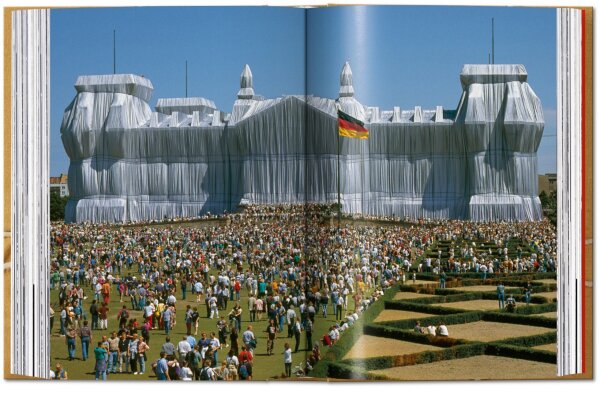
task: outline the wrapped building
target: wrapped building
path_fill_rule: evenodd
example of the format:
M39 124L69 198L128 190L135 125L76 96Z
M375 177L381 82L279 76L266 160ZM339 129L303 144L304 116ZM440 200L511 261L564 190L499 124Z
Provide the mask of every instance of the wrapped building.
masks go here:
M70 161L68 178L70 195L65 214L65 222L136 222L235 211L240 204L337 203L338 147L339 142L340 191L343 211L350 214L420 218L491 220L538 220L543 217L537 191L537 151L545 127L541 102L527 82L527 74L523 65L465 65L460 75L462 94L457 110L412 108L384 110L363 105L355 99L350 66L346 63L341 73L339 96L337 100L303 95L267 99L255 94L251 69L246 65L243 70L237 97L230 114L219 110L212 101L201 97L159 99L154 112L148 104L154 87L148 79L130 74L79 77L75 86L77 94L65 111L61 127L62 140ZM344 111L363 122L369 131L369 140L339 138L337 131L337 105Z

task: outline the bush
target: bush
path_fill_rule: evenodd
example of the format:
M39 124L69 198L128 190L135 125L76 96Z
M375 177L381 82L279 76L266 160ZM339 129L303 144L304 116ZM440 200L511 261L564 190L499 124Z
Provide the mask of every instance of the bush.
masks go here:
M557 332L548 332L532 336L512 338L496 341L491 344L498 344L514 346L526 347L530 347L549 344L557 342Z
M508 323L526 325L550 328L556 329L557 321L553 319L532 315L525 315L513 313L499 312L487 312L482 315L482 320L487 321L493 322Z
M401 367L434 362L457 359L480 355L483 355L486 349L486 345L482 343L476 343L474 344L462 345L441 349L437 351L426 351L413 354L379 357L363 359L359 359L343 360L344 363L370 371L396 367Z
M317 374L323 377L327 376L330 361L341 360L363 333L363 326L372 322L375 318L384 308L386 302L393 298L399 287L392 287L384 292L380 299L365 310L357 321L347 330L343 333L338 341L332 346L327 349L323 354L323 360L319 361L313 371L313 375Z
M64 221L65 211L65 207L69 198L70 197L61 197L58 193L54 192L50 192L50 221Z
M415 332L412 328L414 325L414 320L406 321L392 321L386 324L380 323L376 323L365 325L364 329L364 334L380 337L390 338L405 341L422 344L444 347L449 347L469 343L469 341L462 339L457 339L450 337L431 336L426 334ZM425 319L421 319L424 325L433 324L439 322L439 318L429 318Z
M387 378L383 376L378 376L369 374L365 369L340 362L334 363L328 363L328 376L332 378L344 379L361 380L386 380Z
M484 354L491 355L508 357L547 363L556 364L557 362L557 354L552 352L543 350L535 350L533 349L509 345L495 344L489 344Z
M423 326L438 325L443 318L445 325L455 325L479 321L479 320L545 327L555 329L557 320L535 315L537 313L556 311L556 303L548 303L546 298L532 296L530 307L520 307L513 313L498 311L476 311L444 308L434 304L484 299L498 300L495 291L485 292L461 292L457 290L437 289L432 286L421 288L400 285L386 291L382 298L367 309L353 326L345 332L337 343L326 351L311 373L312 377L368 380L388 378L371 375L369 371L374 370L476 356L484 354L517 358L552 363L556 363L556 354L549 351L535 350L530 347L556 342L556 331L525 337L519 337L487 343L476 342L448 337L434 337L412 331L417 319L412 319L372 323L376 316L385 309L412 311L432 314L432 317L418 318ZM363 334L395 339L439 347L440 349L413 354L377 357L364 359L341 360ZM406 292L425 292L437 295L430 297L406 300L392 300L399 290ZM503 280L506 286L522 286L523 282L516 279L540 279L538 274L509 275L516 281ZM480 285L482 280L455 277L463 286ZM552 290L553 284L534 284L534 291L541 292ZM520 287L506 292L516 294L515 298L519 300L524 299ZM542 277L555 276L555 273L545 273Z

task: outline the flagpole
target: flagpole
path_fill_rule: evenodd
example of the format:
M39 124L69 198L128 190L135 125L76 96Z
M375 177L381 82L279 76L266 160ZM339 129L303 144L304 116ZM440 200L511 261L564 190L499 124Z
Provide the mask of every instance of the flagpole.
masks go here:
M340 181L341 177L340 172L340 138L339 131L338 129L337 136L337 193L338 215L338 228L340 227L341 221L341 207L340 186Z

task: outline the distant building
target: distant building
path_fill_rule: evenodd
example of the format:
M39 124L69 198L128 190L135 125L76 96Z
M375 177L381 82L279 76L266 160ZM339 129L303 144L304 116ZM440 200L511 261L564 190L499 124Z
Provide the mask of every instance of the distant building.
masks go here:
M68 177L66 174L62 174L57 177L50 177L50 193L56 193L63 197L69 196L68 183Z
M544 191L548 196L553 192L557 192L557 174L548 173L543 175L538 175L538 190L540 194Z

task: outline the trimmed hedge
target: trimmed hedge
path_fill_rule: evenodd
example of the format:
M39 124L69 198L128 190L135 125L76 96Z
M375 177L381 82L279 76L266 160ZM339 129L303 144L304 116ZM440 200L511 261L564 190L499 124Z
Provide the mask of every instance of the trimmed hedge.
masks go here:
M514 314L529 315L534 315L536 314L557 311L557 303L554 302L550 303L536 304L528 306L522 307L517 307L514 312Z
M533 281L542 279L556 279L556 272L524 272L522 273L501 273L497 275L496 273L488 274L486 281L501 280L506 283L509 280L521 280L521 286L523 280L532 281L534 285ZM447 277L456 277L466 279L477 279L481 280L482 273L472 272L460 273L446 272Z
M441 320L447 325L455 325L476 322L482 319L483 311L471 311L466 312L442 315L436 315L431 317L415 318L403 320L379 322L374 324L368 325L380 326L388 328L401 329L412 331L417 320L420 320L422 326L435 325L439 324ZM414 332L415 334L419 333Z
M484 354L490 355L508 357L547 363L557 364L557 354L549 351L541 350L535 350L533 349L509 345L495 344L489 344Z
M532 347L540 345L544 345L558 342L557 341L557 332L548 332L532 336L512 338L501 340L496 341L490 344L506 345L525 347Z
M481 319L485 321L494 322L517 324L534 326L550 328L555 329L557 324L556 320L538 316L515 314L516 313L496 312L485 312Z
M537 304L552 303L550 300L544 297L536 296L532 296L530 300L530 304ZM520 302L525 303L525 296L516 291L506 291L507 295L512 293L516 301ZM498 300L498 297L496 293L482 292L482 299L489 300ZM506 300L506 295L505 298Z
M365 380L387 380L387 378L383 376L372 375L362 368L340 362L331 362L327 364L327 374L325 377L340 379Z
M442 349L438 351L426 351L413 354L369 358L363 359L350 359L341 362L370 371L397 367L410 366L418 364L429 363L471 357L485 354L486 345L482 343L473 343L475 344L460 345L449 348Z
M369 324L364 326L363 330L365 334L374 336L394 339L427 345L430 345L442 347L451 347L453 346L467 344L468 340L456 339L448 337L430 336L426 334L419 333L394 326L388 326L380 324Z
M394 297L398 290L397 285L385 291L383 295L374 303L367 308L361 315L359 319L351 327L341 334L340 339L332 346L327 349L322 355L322 359L316 364L311 373L314 377L324 378L328 377L329 370L334 361L342 359L360 337L363 333L363 326L373 321L385 307L385 303Z
M556 303L549 302L545 298L532 296L530 307L519 307L512 313L497 311L477 311L445 308L433 304L485 299L497 300L495 289L485 292L460 292L460 286L453 290L436 288L432 285L420 286L397 285L385 292L381 299L370 306L353 326L343 333L340 340L333 346L324 351L323 359L317 363L310 375L317 378L332 378L362 380L385 380L387 377L371 375L369 371L387 368L463 358L485 354L551 363L556 363L556 354L549 351L535 350L530 347L556 342L556 331L531 336L512 338L491 343L471 342L467 340L427 336L412 330L417 319L425 326L432 324L437 325L442 319L446 325L457 325L481 320L485 321L529 325L556 329L556 319L537 316L534 314L556 311ZM440 350L425 351L414 354L378 357L363 359L341 360L363 334L389 338L439 347ZM412 311L432 314L432 317L373 323L373 320L385 309ZM556 273L533 274L532 273L493 276L486 280L486 284L495 283L501 278L512 278L502 280L506 286L522 286L524 279L556 278ZM478 273L454 275L449 275L448 283L459 283L463 286L479 285L483 283ZM406 292L429 293L437 296L416 299L392 300L399 290ZM532 292L545 292L555 290L556 284L533 284ZM417 274L418 279L430 281L434 285L439 278L437 275ZM520 288L506 290L506 292L516 294L516 300L525 300Z
M423 302L413 302L399 301L385 301L385 309L390 310L399 310L421 312L443 315L450 314L454 314L458 312L463 312L455 309L451 309L444 307L438 306Z

